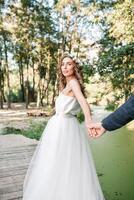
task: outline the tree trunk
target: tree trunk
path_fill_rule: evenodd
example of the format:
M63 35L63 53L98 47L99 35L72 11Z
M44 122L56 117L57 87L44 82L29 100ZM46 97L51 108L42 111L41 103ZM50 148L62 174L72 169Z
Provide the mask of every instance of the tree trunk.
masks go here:
M46 90L47 100L47 104L49 104L49 91L50 77L50 62L51 58L50 53L48 53L47 62L48 73L47 76L47 85Z
M19 66L19 70L20 80L20 84L22 95L22 102L25 102L25 95L24 82L24 77L23 68L22 59L20 59Z
M51 106L54 107L55 105L55 97L56 93L55 86L53 86L53 93L52 97Z
M35 102L35 73L34 62L34 58L33 57L32 62L33 76L33 99Z
M3 104L4 98L3 100L4 95L3 94L4 80L4 76L2 66L2 58L1 60L2 57L2 53L0 48L0 108L3 109Z
M6 40L4 34L3 35L4 48L5 58L5 65L6 71L7 85L7 98L8 108L11 108L10 94L11 94L10 82L9 75L9 71L8 60L7 49Z
M0 108L3 109L3 103L4 99L3 96L4 98L3 91L3 72L1 66L0 67Z
M29 71L28 73L29 66L28 63L29 65L28 61L28 59L26 64L27 66L27 77L25 87L25 95L26 107L27 110L29 103L29 74L28 76Z
M37 108L39 108L41 104L41 91L40 87L41 79L39 78L38 86L37 99Z

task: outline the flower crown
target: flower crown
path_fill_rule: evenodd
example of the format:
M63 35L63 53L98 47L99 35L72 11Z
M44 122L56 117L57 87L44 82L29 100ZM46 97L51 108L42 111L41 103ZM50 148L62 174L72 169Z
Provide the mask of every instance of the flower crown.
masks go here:
M81 63L79 59L74 55L71 54L67 52L64 52L62 56L63 57L70 57L76 64L80 64Z

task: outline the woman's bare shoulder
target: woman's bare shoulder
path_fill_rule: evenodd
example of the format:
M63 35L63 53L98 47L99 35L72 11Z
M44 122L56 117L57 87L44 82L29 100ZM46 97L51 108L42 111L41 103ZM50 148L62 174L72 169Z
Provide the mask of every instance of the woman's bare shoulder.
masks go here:
M68 84L70 87L80 87L79 81L75 78L74 78L70 80Z
M79 82L76 78L72 78L69 82L68 84L79 84Z

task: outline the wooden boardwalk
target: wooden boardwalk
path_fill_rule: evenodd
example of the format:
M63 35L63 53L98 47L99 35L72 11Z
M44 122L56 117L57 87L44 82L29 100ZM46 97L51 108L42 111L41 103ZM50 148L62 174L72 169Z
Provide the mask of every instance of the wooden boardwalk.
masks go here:
M22 188L25 175L30 161L36 146L36 144L31 144L33 145L28 145L16 147L1 148L0 151L0 200L21 200L22 198Z

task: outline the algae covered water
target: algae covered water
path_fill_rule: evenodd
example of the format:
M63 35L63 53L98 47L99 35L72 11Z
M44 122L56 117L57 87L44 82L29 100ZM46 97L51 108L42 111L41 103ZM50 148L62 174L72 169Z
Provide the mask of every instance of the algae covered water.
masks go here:
M134 131L130 131L125 127L122 128L111 132L107 132L101 137L97 139L91 139L90 145L92 150L94 160L96 165L97 173L98 174L102 189L104 193L106 200L134 200Z

